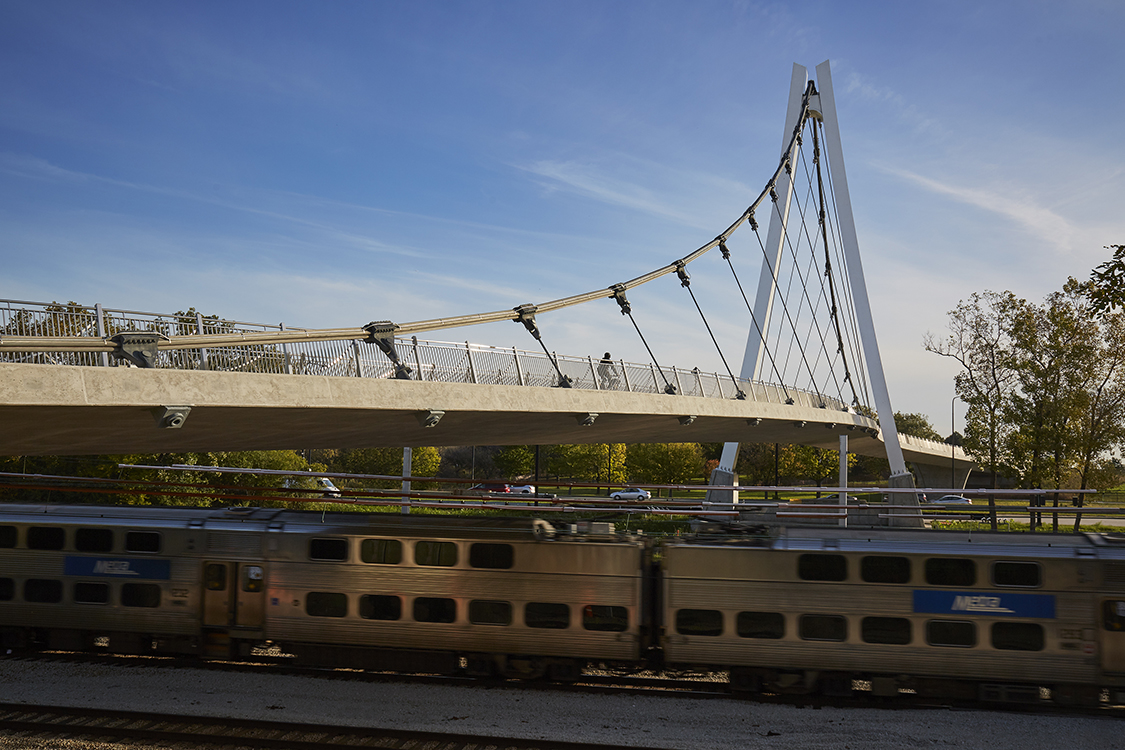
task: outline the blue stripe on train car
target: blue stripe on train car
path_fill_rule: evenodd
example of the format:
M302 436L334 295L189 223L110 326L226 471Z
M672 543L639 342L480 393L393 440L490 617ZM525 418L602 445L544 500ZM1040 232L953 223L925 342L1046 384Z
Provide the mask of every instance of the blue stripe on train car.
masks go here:
M170 580L171 564L169 560L153 559L133 559L66 556L65 561L65 576L116 577Z
M985 594L977 592L928 590L913 590L913 612L918 613L953 615L968 615L1055 619L1055 595L992 592Z

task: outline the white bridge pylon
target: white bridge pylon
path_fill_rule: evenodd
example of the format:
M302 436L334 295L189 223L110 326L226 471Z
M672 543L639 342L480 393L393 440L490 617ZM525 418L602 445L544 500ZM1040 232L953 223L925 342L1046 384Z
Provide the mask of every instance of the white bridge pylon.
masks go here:
M782 144L782 159L789 150L789 167L777 178L763 260L740 377L757 381L769 377L766 358L781 356L779 351L770 352L770 332L779 329L776 303L782 291L782 269L788 249L796 264L796 252L790 234L797 170L795 152L802 144L801 131L810 120L814 137L814 161L820 195L819 230L824 242L825 263L819 274L827 277L831 289L832 282L828 249L834 244L842 251L848 285L843 291L854 322L859 362L869 384L891 470L891 487L914 487L913 479L906 467L881 360L862 265L848 187L829 61L816 66L816 84L810 84L807 68L794 63ZM711 483L728 486L737 482L736 466L740 443L725 442L720 465ZM822 128L829 173L828 186L834 210L825 211L826 191L821 175L816 135L818 122ZM837 319L836 297L832 297L831 312L839 343L839 354L844 356L845 344ZM905 494L906 503L918 505L917 495ZM853 373L846 371L845 380L854 383ZM835 221L830 237L829 226Z

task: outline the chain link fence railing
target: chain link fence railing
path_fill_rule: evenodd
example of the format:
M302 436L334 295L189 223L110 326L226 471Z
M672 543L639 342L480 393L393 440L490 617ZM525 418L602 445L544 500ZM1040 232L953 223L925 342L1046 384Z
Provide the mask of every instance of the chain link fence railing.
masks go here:
M350 377L395 378L395 366L377 345L357 340L248 344L208 348L160 350L155 364L158 368ZM0 340L5 336L76 336L103 339L124 332L153 332L169 336L202 334L282 332L306 330L272 325L223 320L191 311L169 314L110 309L101 306L0 300ZM849 406L835 398L770 383L739 380L737 384L726 375L615 360L555 354L560 371L570 379L572 388L644 393L663 393L666 381L684 396L731 399L742 389L748 400L847 411ZM542 352L457 342L443 342L396 337L395 346L400 360L411 369L410 379L438 382L550 387L558 385L558 375L550 359ZM0 362L88 366L132 366L127 361L104 352L0 352Z

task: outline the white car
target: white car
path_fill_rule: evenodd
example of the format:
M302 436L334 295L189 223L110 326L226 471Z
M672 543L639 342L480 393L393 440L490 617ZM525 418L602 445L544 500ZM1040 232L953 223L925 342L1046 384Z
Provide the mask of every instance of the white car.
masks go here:
M536 487L532 485L510 485L509 492L517 494L536 494Z
M619 501L641 501L651 499L651 493L646 490L638 488L629 488L613 492L610 496L612 500Z

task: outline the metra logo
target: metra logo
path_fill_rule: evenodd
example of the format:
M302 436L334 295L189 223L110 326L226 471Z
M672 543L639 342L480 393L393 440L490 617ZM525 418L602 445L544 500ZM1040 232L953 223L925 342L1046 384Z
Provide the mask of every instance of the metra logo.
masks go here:
M126 560L99 560L95 562L93 569L93 574L98 575L113 575L136 576L140 574L130 568L130 562Z
M1039 594L999 592L986 594L978 591L953 591L929 589L915 589L913 593L913 612L920 613L991 617L1025 617L1047 619L1055 619L1055 596L1051 594Z
M1014 610L1002 607L1000 598L991 596L962 596L955 597L951 610L987 614L1014 614Z

